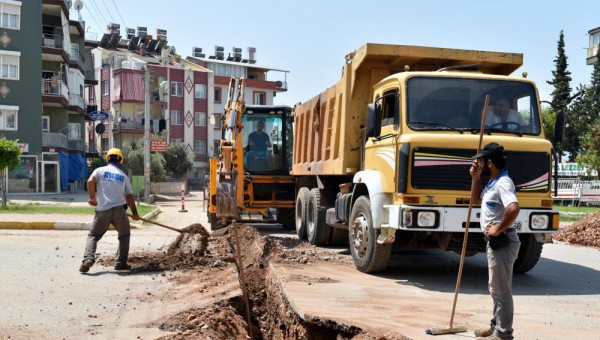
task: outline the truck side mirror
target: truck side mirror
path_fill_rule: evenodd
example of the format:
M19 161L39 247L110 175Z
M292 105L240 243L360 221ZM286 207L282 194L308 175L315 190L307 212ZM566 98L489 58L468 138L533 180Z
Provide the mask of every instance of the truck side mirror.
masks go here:
M563 110L559 110L559 111L556 118L555 125L555 134L554 132L555 140L555 144L557 144L562 143L564 134L565 120L565 115Z
M381 106L377 103L367 104L367 120L366 133L366 137L374 137L379 135L381 130L381 125L379 119L381 116Z

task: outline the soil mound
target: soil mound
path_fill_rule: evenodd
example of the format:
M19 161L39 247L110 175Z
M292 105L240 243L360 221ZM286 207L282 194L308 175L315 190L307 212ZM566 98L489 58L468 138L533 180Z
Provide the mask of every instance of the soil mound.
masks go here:
M578 221L566 228L553 235L553 239L560 241L567 242L571 244L575 244L600 248L600 211L587 215Z

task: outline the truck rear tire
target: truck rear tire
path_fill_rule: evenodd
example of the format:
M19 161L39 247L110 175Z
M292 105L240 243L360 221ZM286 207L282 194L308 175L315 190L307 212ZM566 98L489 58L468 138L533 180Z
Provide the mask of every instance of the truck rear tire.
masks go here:
M329 240L331 231L331 227L325 223L326 217L326 208L321 205L321 196L319 188L314 188L310 190L310 198L308 202L306 214L306 231L308 240L310 244L318 246L326 245Z
M513 267L513 271L516 273L524 273L530 270L535 267L540 258L543 247L543 243L538 242L533 234L520 234L521 246L516 260Z
M310 199L310 190L305 187L300 188L296 198L295 215L295 223L296 233L299 239L302 240L307 238L306 231L306 223L307 225L306 213L308 202Z
M392 244L381 244L377 243L377 239L379 232L373 226L371 211L370 200L367 196L361 196L355 202L351 212L349 224L349 246L356 268L360 271L366 273L372 273L384 270L387 266L391 256Z

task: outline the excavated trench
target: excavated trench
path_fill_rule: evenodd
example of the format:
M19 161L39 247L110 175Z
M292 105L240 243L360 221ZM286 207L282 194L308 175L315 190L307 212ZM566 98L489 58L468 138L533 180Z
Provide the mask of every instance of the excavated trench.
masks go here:
M142 253L132 254L129 259L134 271L140 272L177 270L199 275L214 276L211 271L217 269L222 272L227 268L232 267L239 273L236 263L236 250L235 227L237 229L248 296L253 339L400 339L394 336L368 333L358 327L316 317L300 316L290 304L283 292L282 285L271 265L272 262L301 264L317 260L318 253L302 246L299 240L288 238L273 238L259 234L256 229L245 224L233 225L216 231L209 235L203 227L197 224L185 228L188 232L177 238L165 253ZM211 305L200 308L193 308L168 317L154 326L171 333L160 339L249 339L246 305L243 293L222 299ZM114 259L105 257L98 260L109 266Z

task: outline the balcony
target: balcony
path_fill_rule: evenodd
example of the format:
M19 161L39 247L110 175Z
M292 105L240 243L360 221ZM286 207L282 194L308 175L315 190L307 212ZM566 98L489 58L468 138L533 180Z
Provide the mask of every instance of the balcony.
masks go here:
M67 148L69 144L67 137L67 136L61 133L55 132L43 132L42 135L42 146L47 147L56 147Z
M61 81L63 80L41 79L41 85L42 99L43 103L58 104L53 106L63 106L64 108L68 108L69 102L69 94L68 87Z
M42 40L42 47L44 48L63 49L63 36L57 35L55 35L45 34Z
M60 35L44 34L42 38L42 60L60 62L64 62L68 63L70 59L69 55L67 53L64 49L64 45L63 36Z
M84 141L80 139L68 139L68 148L72 150L87 151Z
M83 55L80 53L79 49L79 45L73 45L71 48L70 59L70 63L72 64L76 64L82 67L85 63L85 59Z
M596 61L596 56L598 52L598 50L600 46L598 45L591 47L588 48L587 53L587 65L594 65Z
M85 33L84 31L85 23L82 19L81 13L79 11L73 10L69 10L70 35L71 34L78 34L83 37ZM76 19L78 20L73 20Z
M76 94L72 93L69 93L69 110L72 111L77 112L81 114L85 114L86 109L86 105L84 99L80 96Z
M93 69L89 69L85 71L85 84L88 85L97 85L98 83L98 81L96 77L96 71Z

